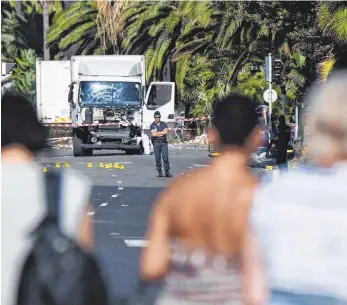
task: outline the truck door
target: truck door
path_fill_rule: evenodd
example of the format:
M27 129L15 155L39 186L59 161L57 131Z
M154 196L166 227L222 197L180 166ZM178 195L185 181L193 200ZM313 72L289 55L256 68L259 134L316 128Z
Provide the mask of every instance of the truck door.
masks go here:
M154 120L154 112L158 110L161 114L161 119L168 124L170 128L174 121L175 95L175 82L151 82L146 95L144 108L143 109L143 129L149 129L151 124Z

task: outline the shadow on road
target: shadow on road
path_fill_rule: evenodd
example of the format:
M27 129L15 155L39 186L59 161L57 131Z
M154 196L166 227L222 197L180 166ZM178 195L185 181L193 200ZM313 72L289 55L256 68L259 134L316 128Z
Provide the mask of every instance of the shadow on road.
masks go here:
M125 155L125 153L120 151L116 151L118 152L110 152L104 153L100 152L96 153L94 151L92 156L87 156L89 157L93 157L108 156L112 156Z
M139 266L140 256L142 248L134 247L129 247L125 244L124 239L144 239L148 221L152 208L156 198L163 188L135 187L124 187L124 189L119 191L117 186L99 186L97 185L93 187L92 196L93 209L96 210L94 217L94 226L95 250L101 264L104 275L113 301L111 304L121 304L114 301L118 299L126 299L134 293L139 279ZM158 291L160 284L150 286L148 298L152 298ZM108 202L108 206L100 206L103 202ZM114 198L110 197L118 192L118 197Z

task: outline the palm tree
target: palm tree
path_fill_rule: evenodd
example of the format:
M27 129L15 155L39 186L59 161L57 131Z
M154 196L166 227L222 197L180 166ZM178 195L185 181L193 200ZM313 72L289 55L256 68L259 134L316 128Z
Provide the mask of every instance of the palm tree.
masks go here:
M56 47L59 51L55 58L60 58L64 57L64 54L73 48L76 48L74 54L104 54L108 52L101 46L101 37L103 34L98 29L97 19L99 11L98 2L96 1L75 1L65 9L58 12L54 15L52 24L47 33L47 47Z
M102 38L102 44L104 49L107 49L107 45L111 45L114 46L114 52L117 53L119 52L120 43L120 39L119 34L123 30L122 25L123 25L119 20L122 16L126 8L137 3L137 0L124 0L112 1L105 0L101 1L97 1L99 13L97 19L98 29L99 27L99 32L103 33Z
M337 3L324 3L320 7L318 13L318 18L319 26L323 31L324 35L333 38L332 46L331 50L324 61L318 65L318 69L321 79L324 82L327 78L330 72L336 67L347 67L347 61L346 59L347 55L347 7L346 3L341 2Z
M30 1L15 2L11 1L2 11L2 30L3 58L9 59L19 55L21 49L34 49L37 55L46 54L46 59L49 59L49 54L45 47L45 29L48 25L48 15L61 10L62 8L61 2L57 0L46 2L48 1L39 1L34 0ZM44 17L44 22L42 22L42 17Z
M47 45L47 41L46 37L49 27L49 12L48 1L42 1L43 11L43 35L44 47L43 45L44 51L44 60L49 60L50 58L50 54L49 49Z
M12 73L11 80L13 84L15 89L19 92L26 94L29 98L31 102L34 102L35 92L35 83L36 79L35 72L36 62L37 56L35 51L31 49L27 50L21 50L20 55L14 58L16 65Z
M206 19L212 12L200 10L200 6L199 2L182 1L178 2L172 1L161 1L157 2L140 2L132 5L125 10L120 21L124 39L122 43L122 52L128 54L145 54L147 65L147 79L156 79L161 78L166 63L172 61L176 46L178 40L183 33L197 24L203 23L203 19Z

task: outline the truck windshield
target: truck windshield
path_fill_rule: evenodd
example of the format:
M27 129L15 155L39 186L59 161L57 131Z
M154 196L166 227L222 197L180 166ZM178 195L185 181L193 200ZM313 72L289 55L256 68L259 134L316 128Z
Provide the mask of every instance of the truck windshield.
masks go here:
M140 101L141 91L140 83L130 82L97 81L82 81L80 84L79 97L79 101L82 106L88 105L95 106L113 106L118 107L135 106L140 105Z

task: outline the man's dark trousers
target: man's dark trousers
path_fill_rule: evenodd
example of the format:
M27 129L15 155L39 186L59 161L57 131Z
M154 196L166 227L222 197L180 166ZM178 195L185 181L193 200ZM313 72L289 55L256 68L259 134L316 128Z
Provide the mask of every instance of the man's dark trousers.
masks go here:
M168 152L168 144L166 141L156 140L152 140L153 147L156 160L156 167L158 171L161 171L162 170L162 166L161 159L163 159L165 172L166 170L167 172L170 168Z

